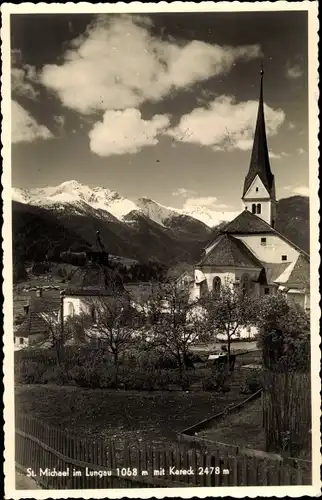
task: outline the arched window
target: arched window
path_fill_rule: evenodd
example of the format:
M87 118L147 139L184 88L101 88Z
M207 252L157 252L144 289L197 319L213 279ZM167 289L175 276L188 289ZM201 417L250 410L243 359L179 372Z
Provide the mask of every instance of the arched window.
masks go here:
M261 214L261 204L257 204L257 214Z
M220 292L221 284L221 280L219 276L215 276L213 280L213 291L216 295L217 294Z
M241 291L243 295L244 296L248 294L250 290L250 280L248 275L246 274L244 274L241 279L240 282Z
M73 317L75 313L74 304L71 302L69 302L68 305L68 315L71 317Z
M256 204L252 204L252 213L255 214L256 214Z
M205 297L207 294L208 290L207 281L205 280L200 283L200 298Z
M97 322L97 315L95 306L92 306L91 309L91 314L92 320L94 324Z

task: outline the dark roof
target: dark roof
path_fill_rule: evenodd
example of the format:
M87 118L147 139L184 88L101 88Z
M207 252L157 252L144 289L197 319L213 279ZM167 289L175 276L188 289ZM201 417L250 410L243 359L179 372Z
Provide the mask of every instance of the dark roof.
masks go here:
M75 271L65 292L66 295L98 295L105 296L125 293L124 292L124 288L122 280L119 274L110 267L102 264L96 261L93 261L79 268Z
M274 233L276 232L271 226L256 215L255 215L246 209L242 212L222 229L222 233L243 234L247 233L251 234L264 233Z
M270 195L273 195L274 183L274 177L271 171L270 166L267 142L265 122L264 112L263 91L263 71L261 71L260 93L258 111L251 158L249 170L246 176L244 184L243 196L245 195L257 174L266 188Z
M51 313L59 310L60 306L60 297L37 297L32 300L29 304L29 309L23 322L16 328L14 332L14 336L21 337L28 337L28 335L49 333L49 329L48 325L45 320L41 317L41 313Z
M304 255L300 254L292 271L287 281L288 284L293 285L304 285L309 286L310 282L310 262L308 258Z
M263 268L262 264L251 252L242 241L227 234L223 234L218 237L218 242L210 252L200 261L198 265L224 266L245 267L258 267Z
M290 262L281 262L279 263L263 263L264 270L265 274L265 282L268 284L273 284L277 278L281 275L290 264Z

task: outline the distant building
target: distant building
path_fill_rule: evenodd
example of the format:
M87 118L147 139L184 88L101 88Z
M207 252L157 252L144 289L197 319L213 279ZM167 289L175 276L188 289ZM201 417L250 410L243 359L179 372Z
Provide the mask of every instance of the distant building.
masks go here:
M43 295L43 289L39 288L37 291L37 296L29 300L29 302L24 305L24 313L20 323L14 327L14 348L17 350L27 347L40 346L45 343L50 339L50 330L49 323L43 318L42 314L59 315L60 301L59 297L48 297Z
M280 290L286 293L288 298L300 304L304 309L309 310L310 306L310 264L309 255L275 229L276 209L275 181L270 166L265 126L263 95L263 71L261 71L260 94L258 112L252 152L249 170L245 178L242 194L244 209L235 219L223 227L215 238L204 248L204 254L195 267L194 280L190 286L191 296L194 300L215 289L219 289L227 278L244 292L256 296L273 294Z

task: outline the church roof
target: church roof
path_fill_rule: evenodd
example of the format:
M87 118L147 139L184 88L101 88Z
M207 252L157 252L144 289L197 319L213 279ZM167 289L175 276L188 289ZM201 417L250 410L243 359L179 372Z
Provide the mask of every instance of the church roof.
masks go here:
M224 266L243 267L258 267L263 268L262 264L251 252L242 241L235 238L227 234L223 234L218 237L218 241L210 252L200 261L198 265Z
M267 285L275 283L276 279L290 266L290 262L282 262L278 263L263 263L264 273L265 271L264 280L265 278Z
M225 226L222 230L223 233L239 234L243 234L247 233L250 234L276 232L271 226L259 217L253 214L249 210L245 210L238 215L238 216Z
M251 158L249 169L245 179L243 193L243 197L246 194L257 174L271 196L274 184L274 177L271 171L268 150L266 132L264 112L263 91L263 71L262 69L261 74L260 93L258 111Z

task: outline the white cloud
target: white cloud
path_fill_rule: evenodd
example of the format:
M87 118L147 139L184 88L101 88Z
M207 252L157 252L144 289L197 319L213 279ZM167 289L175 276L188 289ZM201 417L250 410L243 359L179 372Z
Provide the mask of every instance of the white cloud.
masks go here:
M201 207L205 207L209 209L217 210L223 208L229 208L227 205L223 204L218 204L217 202L217 198L212 196L205 197L189 197L185 202L183 206L184 211L185 210L191 210L195 208Z
M293 122L289 122L288 124L288 128L291 130L295 129L295 124Z
M293 186L288 185L283 187L283 190L287 191L294 195L307 196L309 196L309 187L304 185L295 187Z
M292 193L295 194L303 196L309 196L309 187L307 186L297 186L299 187L292 188Z
M25 142L32 142L37 139L48 139L54 137L47 127L38 124L34 118L19 104L15 101L12 101L11 115L12 127L11 133L12 135L12 143Z
M297 151L298 154L304 154L307 152L302 148L298 148Z
M20 68L12 68L11 73L11 88L13 96L22 96L27 97L34 100L38 98L39 92L35 90L33 83L36 79L36 72L35 68L29 65L26 65Z
M214 150L231 150L235 149L248 150L252 147L255 119L257 112L258 103L255 101L251 101L236 103L233 97L223 95L217 98L206 107L195 108L191 113L182 116L179 125L165 132L177 140L200 144L206 146L212 146ZM284 112L280 109L275 110L265 105L266 128L268 135L274 135L284 120L285 116Z
M63 128L65 124L65 117L61 115L56 115L55 117L54 115L54 120L58 127Z
M102 121L95 124L89 133L90 141L90 149L95 153L101 156L107 156L115 154L136 153L145 146L153 145L158 143L157 135L161 133L165 128L169 126L169 117L165 115L156 115L150 120L143 120L139 111L135 109L129 109L122 111L106 111Z
M73 41L70 49L64 54L64 62L60 65L52 64L44 66L41 76L42 83L57 93L64 105L85 114L99 110L124 109L137 107L146 100L159 100L174 89L186 88L196 82L205 80L211 76L228 72L237 60L250 60L260 56L260 49L258 45L234 47L222 47L195 40L184 44L174 40L161 40L151 34L151 21L137 17L121 16L99 16L88 28L86 33Z
M288 67L286 73L288 78L294 79L298 79L299 78L303 75L303 71L300 66L300 65L296 64L298 65L290 66Z
M184 188L178 188L172 192L172 195L175 196L180 196L184 197L191 196L197 193L193 190L191 190Z
M285 152L275 153L273 151L269 151L269 157L272 159L280 159L284 157L286 157L289 155Z

